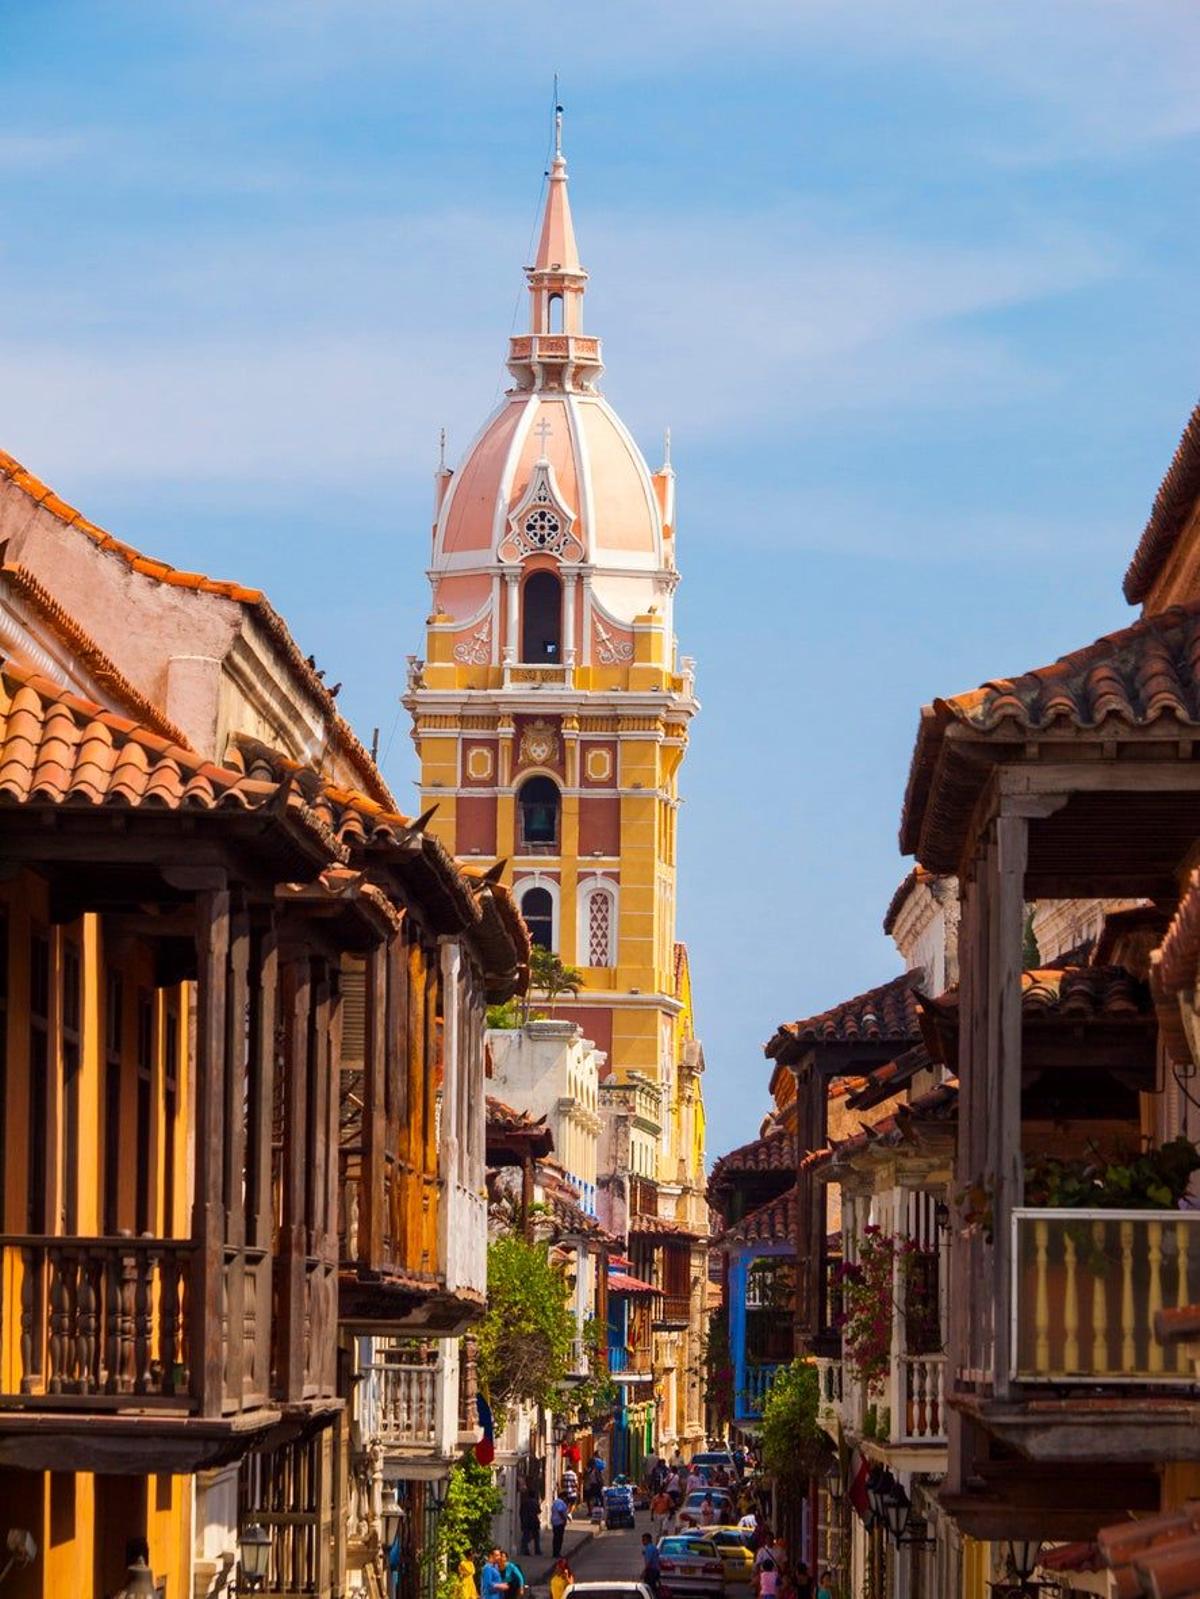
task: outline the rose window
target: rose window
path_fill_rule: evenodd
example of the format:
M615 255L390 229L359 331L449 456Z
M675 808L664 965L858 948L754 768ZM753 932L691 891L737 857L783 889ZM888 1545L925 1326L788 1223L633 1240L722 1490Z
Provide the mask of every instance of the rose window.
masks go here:
M544 550L556 548L561 541L562 528L559 518L551 509L537 508L526 518L523 529L526 540L532 548Z

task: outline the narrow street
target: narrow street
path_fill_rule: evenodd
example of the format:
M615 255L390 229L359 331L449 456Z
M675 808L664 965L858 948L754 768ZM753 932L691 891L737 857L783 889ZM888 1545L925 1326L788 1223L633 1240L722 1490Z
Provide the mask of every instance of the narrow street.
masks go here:
M639 1577L642 1569L641 1550L641 1535L651 1527L648 1512L642 1511L637 1516L638 1528L607 1531L586 1537L586 1541L578 1542L572 1536L576 1531L576 1524L572 1525L565 1550L577 1580L583 1582L617 1579L632 1580ZM554 1562L545 1556L542 1560L531 1557L525 1565L526 1574L532 1586L542 1593L548 1593L548 1578ZM549 1548L548 1540L544 1539L542 1548Z

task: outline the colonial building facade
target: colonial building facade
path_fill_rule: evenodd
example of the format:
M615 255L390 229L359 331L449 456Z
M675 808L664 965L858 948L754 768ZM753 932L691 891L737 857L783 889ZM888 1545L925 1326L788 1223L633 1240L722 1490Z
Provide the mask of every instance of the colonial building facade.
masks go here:
M580 263L568 199L560 120L538 247L528 272L529 329L510 341L511 386L454 471L438 471L430 578L434 595L423 660L411 660L408 705L421 767L422 811L436 808L431 827L460 860L503 868L535 943L583 970L584 989L555 1003L607 1058L607 1084L648 1083L657 1133L639 1212L622 1183L622 1216L652 1215L657 1251L668 1232L681 1253L669 1293L688 1302L661 1347L671 1374L662 1396L664 1436L682 1439L702 1431L697 1361L704 1297L704 1248L702 1056L691 1030L686 960L676 942L678 781L695 702L691 661L677 658L672 618L676 585L674 475L668 460L654 473L600 390L601 343L582 326L587 275ZM612 1193L600 1173L600 1200Z

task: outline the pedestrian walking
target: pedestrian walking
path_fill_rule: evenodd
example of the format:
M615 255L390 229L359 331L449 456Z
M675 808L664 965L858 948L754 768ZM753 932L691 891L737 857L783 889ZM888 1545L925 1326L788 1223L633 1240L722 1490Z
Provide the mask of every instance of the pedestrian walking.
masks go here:
M566 1558L561 1556L555 1563L549 1581L550 1599L563 1599L567 1589L575 1582L575 1576Z
M759 1599L776 1599L779 1589L779 1574L772 1559L768 1556L757 1569L755 1590Z
M481 1599L503 1599L506 1592L503 1580L503 1567L498 1549L493 1546L483 1567L481 1576L482 1584Z
M541 1526L541 1506L539 1497L531 1486L526 1486L521 1495L519 1503L520 1556L528 1556L531 1552L530 1546L532 1542L532 1553L538 1557L542 1554L540 1534Z
M505 1586L506 1599L520 1599L526 1584L524 1573L518 1565L511 1559L506 1551L501 1551L501 1559L503 1563L502 1574L502 1579Z
M563 1542L570 1514L570 1507L564 1495L560 1490L551 1506L550 1517L552 1537L552 1552L556 1559L562 1554Z
M661 1537L673 1531L674 1521L674 1506L670 1495L664 1486L660 1486L651 1501L650 1509L656 1536Z
M661 1558L652 1536L648 1534L642 1534L643 1581L657 1599L661 1581Z
M797 1565L793 1581L796 1599L814 1599L814 1581L809 1572L806 1562L800 1561Z
M816 1593L816 1599L833 1599L832 1573L827 1569L821 1572Z

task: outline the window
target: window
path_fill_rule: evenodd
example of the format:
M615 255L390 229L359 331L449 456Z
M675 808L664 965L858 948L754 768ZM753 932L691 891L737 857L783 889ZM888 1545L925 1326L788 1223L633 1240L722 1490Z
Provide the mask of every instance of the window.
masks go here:
M552 896L546 888L538 886L526 890L521 897L521 913L527 925L532 943L536 946L548 951L554 948L554 910Z
M550 853L558 848L561 795L555 782L548 777L539 775L530 778L520 788L518 796L518 848L520 853Z
M610 967L616 965L615 954L616 909L614 892L609 886L593 879L591 883L584 885L582 891L581 921L578 948L586 953L586 964L591 967Z
M547 571L536 571L527 578L523 591L522 660L526 663L559 663L562 653L561 632L562 586L557 574ZM551 510L539 507L531 512L524 525L526 539L536 548L552 546L559 537L561 530L557 515Z
M562 294L551 294L548 301L548 331L552 334L561 334L564 330L564 300Z

